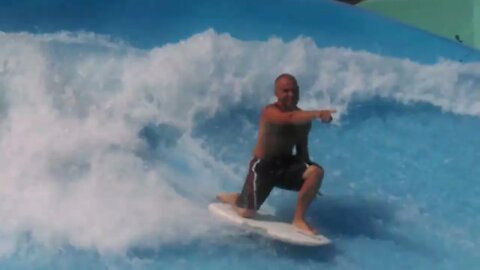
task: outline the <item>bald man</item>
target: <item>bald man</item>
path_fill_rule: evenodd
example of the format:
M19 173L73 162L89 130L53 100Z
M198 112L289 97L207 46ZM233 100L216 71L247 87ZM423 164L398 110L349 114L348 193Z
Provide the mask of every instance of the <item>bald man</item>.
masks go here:
M277 101L266 106L261 113L257 143L253 151L253 157L249 164L247 176L241 193L221 193L216 196L218 200L233 205L240 216L247 218L253 217L275 186L283 189L298 191L298 200L292 224L299 229L309 234L316 234L316 230L305 221L305 213L320 188L324 174L323 168L310 160L308 149L308 135L310 131L312 120L319 119L325 123L331 123L333 110L326 110L304 111L297 107L299 99L299 88L295 77L289 74L280 74L275 81L275 94Z

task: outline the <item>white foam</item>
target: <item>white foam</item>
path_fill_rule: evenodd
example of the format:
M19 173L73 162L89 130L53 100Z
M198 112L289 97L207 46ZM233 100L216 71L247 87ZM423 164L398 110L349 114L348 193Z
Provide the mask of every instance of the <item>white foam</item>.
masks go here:
M367 52L356 52L341 48L319 49L311 39L302 37L286 43L276 37L265 41L243 41L209 30L180 42L149 50L139 50L94 34L61 33L45 35L0 33L0 164L0 236L13 235L0 246L0 252L11 252L17 238L28 231L36 241L48 246L66 242L80 248L93 248L103 251L123 251L133 245L185 241L208 234L210 224L202 200L207 200L217 192L220 181L241 181L241 176L234 175L226 164L216 160L190 134L198 119L205 119L219 111L241 102L258 109L272 98L273 78L281 72L290 72L297 75L303 92L301 105L307 108L332 107L344 112L352 98L389 97L405 103L418 101L430 103L450 112L479 116L480 112L480 95L477 90L480 83L480 67L479 63L463 64L444 61L433 65L423 65L406 60L381 57ZM179 158L190 171L161 162L152 168L137 154L143 143L137 134L147 123L170 123L181 131L179 143L166 150L167 154ZM190 196L177 191L178 185Z

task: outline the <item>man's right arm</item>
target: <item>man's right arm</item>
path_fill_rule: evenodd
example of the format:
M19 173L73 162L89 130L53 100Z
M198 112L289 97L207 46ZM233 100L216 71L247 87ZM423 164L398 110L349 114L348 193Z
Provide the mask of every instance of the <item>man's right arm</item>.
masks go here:
M275 124L304 124L310 122L316 118L325 119L331 118L331 113L336 112L333 110L322 110L304 111L300 110L289 112L283 112L278 109L274 107L266 107L262 114L263 119L267 122Z

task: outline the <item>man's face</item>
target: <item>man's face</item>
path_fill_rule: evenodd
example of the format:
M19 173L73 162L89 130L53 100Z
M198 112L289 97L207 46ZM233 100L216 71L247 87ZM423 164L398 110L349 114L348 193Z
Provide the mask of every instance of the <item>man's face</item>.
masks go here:
M275 86L275 94L279 103L285 107L288 108L295 108L299 100L299 89L297 84L291 79L287 77L285 77L278 80Z

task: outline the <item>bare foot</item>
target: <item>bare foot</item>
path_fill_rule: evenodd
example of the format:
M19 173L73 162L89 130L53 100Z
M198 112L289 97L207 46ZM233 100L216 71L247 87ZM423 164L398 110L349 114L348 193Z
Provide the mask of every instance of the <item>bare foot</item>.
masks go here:
M227 204L230 204L238 214L242 217L247 218L251 218L255 216L256 211L254 210L246 209L244 208L240 208L236 206L236 202L238 198L241 195L238 193L221 193L216 196L217 200Z
M239 194L240 193L219 193L216 197L216 199L224 203L230 204L235 206L237 198L238 198Z
M297 219L299 220L294 220L292 223L296 228L307 234L312 235L316 235L317 233L317 231L304 220L302 219Z

